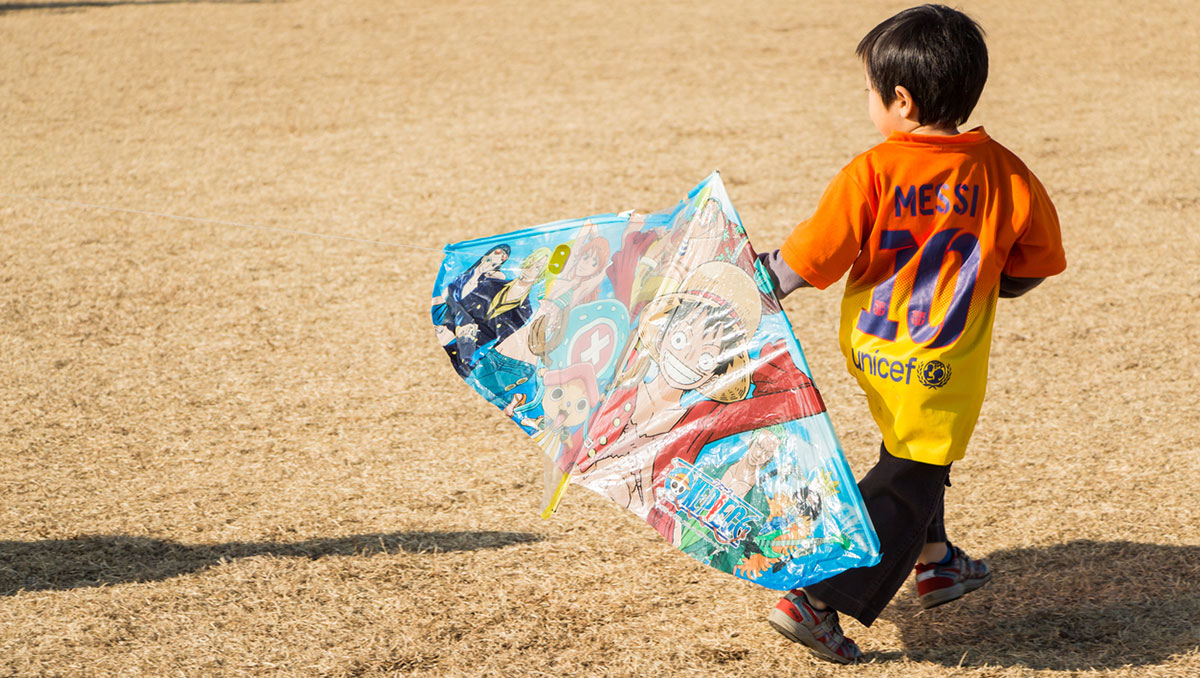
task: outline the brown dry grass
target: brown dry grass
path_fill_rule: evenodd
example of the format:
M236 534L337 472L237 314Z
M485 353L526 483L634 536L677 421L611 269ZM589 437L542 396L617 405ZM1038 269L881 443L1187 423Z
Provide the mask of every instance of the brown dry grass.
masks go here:
M426 324L435 253L0 198L0 675L497 675L1200 676L1200 408L1200 188L1198 20L1191 1L970 2L989 32L994 73L974 119L1025 158L1050 188L1063 218L1070 272L1000 310L989 402L967 459L956 467L948 518L956 541L990 559L998 575L989 587L945 609L920 614L906 590L873 628L847 625L873 661L847 669L814 662L763 623L775 595L691 563L614 505L577 490L552 522L538 520L539 463L533 446L452 375ZM0 191L438 247L441 243L599 211L666 207L713 168L720 168L753 239L770 248L807 212L836 168L874 141L852 48L862 32L903 5L896 2L383 2L0 2ZM877 435L835 349L836 293L809 292L786 302L856 471L870 463Z

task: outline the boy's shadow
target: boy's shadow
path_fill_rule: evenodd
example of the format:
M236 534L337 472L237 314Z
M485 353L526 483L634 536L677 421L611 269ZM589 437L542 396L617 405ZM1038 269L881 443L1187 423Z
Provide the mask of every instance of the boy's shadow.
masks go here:
M75 10L79 9L111 7L127 5L192 4L202 2L209 4L245 4L262 2L262 0L73 0L48 0L43 2L11 3L0 6L0 14L7 12L26 10Z
M137 582L156 581L200 570L235 559L264 555L315 559L330 556L370 556L382 553L456 551L503 548L509 545L541 541L543 536L521 532L470 532L407 532L366 534L292 542L234 542L211 545L188 545L161 539L112 535L92 535L60 540L24 541L0 541L0 596L9 596L25 591L60 590Z
M899 627L906 650L898 656L950 666L1022 666L1034 669L1069 670L1101 669L1160 664L1174 654L1194 651L1200 641L1200 546L1172 546L1127 542L1100 542L1083 540L1049 547L1012 549L990 554L986 559L993 573L993 581L962 599L928 611L921 610L909 583L883 615Z

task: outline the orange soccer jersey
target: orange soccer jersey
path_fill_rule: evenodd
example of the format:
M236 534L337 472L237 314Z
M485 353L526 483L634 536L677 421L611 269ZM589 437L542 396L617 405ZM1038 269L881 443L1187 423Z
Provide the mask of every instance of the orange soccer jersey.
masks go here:
M1016 156L978 128L955 136L921 136L897 132L847 165L827 188L812 218L796 227L781 249L785 262L811 285L824 289L850 271L842 304L840 341L849 369L862 385L889 452L899 457L942 466L962 457L981 408L985 390L992 327L1001 274L1024 278L1048 277L1066 269L1056 212L1041 183Z

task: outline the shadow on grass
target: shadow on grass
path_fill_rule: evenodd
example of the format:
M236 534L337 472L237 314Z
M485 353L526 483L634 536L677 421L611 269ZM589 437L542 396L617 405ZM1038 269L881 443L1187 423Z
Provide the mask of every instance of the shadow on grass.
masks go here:
M29 542L0 540L0 596L10 596L24 591L61 590L134 582L155 581L201 570L230 560L264 555L315 559L330 556L371 556L379 554L467 551L502 548L511 545L541 541L543 536L522 532L410 532L365 534L288 543L278 542L234 542L211 545L187 545L161 539L105 535L83 536L72 539Z
M927 611L920 610L911 589L903 589L882 617L898 625L907 651L900 653L879 653L866 659L904 658L953 666L995 666L1074 671L1160 664L1174 654L1194 651L1200 643L1200 546L1173 546L1127 542L1078 541L1046 548L1026 548L1001 551L986 556L994 577L988 585L958 601Z
M111 7L129 5L197 4L256 4L264 2L277 2L281 0L68 0L59 2L50 1L0 4L0 14L8 12L26 10L68 10Z

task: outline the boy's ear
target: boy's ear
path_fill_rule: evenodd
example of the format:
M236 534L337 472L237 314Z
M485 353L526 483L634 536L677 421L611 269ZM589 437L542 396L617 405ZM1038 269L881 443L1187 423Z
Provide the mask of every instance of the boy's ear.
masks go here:
M902 118L914 121L919 121L919 113L914 100L910 92L903 86L898 85L894 87L895 97L893 104L898 107L898 112Z

